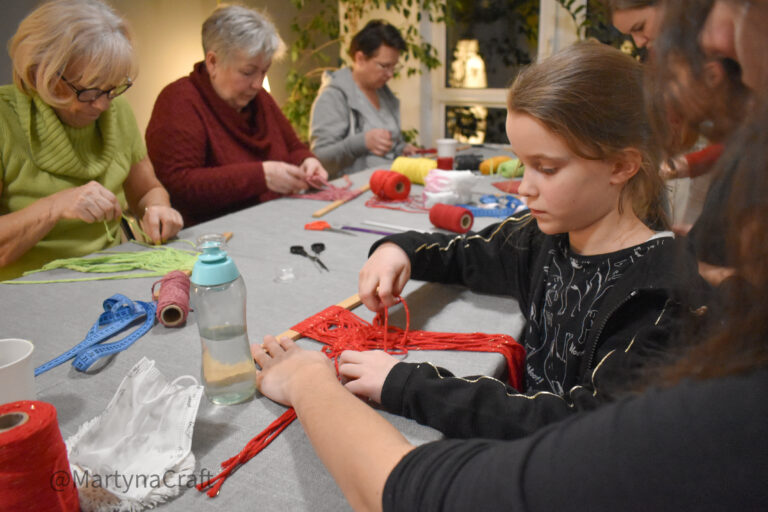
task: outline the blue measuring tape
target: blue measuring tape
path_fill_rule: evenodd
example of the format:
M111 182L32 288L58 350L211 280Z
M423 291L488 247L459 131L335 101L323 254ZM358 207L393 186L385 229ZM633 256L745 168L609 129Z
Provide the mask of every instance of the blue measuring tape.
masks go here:
M487 194L480 197L479 202L486 206L478 206L466 204L457 205L466 208L472 212L473 216L478 217L501 217L505 218L512 215L526 207L522 200L512 195L499 196L492 194Z
M103 302L104 311L88 332L85 339L63 354L35 368L33 375L37 376L75 357L72 364L78 371L86 371L94 362L103 357L125 350L143 335L151 329L155 321L156 302L133 301L120 294L115 294ZM123 339L110 343L101 343L132 325L144 317L144 322L134 331Z

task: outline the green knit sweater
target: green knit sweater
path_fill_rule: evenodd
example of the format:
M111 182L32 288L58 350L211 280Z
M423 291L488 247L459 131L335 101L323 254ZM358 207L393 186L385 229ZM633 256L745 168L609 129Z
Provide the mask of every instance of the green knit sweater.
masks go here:
M125 209L126 201L122 186L132 166L146 157L146 148L129 105L124 98L116 98L95 123L83 128L75 128L62 123L53 109L36 95L28 96L12 85L0 86L0 177L2 184L0 195L0 215L18 211L40 199L59 191L96 181L115 194ZM49 261L59 258L82 256L118 243L109 241L104 224L100 222L90 224L79 220L60 220L44 238L17 261L0 269L0 280L17 277L25 271L38 268ZM114 221L109 224L111 234L118 235L119 221Z

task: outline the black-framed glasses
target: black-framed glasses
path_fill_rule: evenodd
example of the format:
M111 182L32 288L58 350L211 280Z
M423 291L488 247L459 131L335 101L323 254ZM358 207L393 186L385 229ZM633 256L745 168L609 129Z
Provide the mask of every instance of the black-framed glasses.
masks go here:
M133 84L131 78L126 78L126 82L123 83L108 90L102 90L97 88L79 89L72 85L63 75L61 78L70 88L76 95L78 101L85 103L93 102L105 94L110 100L126 92Z

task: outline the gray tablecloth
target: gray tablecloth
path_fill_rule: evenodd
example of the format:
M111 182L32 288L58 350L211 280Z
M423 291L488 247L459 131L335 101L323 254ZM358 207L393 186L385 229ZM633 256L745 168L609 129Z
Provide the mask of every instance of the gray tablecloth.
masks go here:
M250 341L260 340L265 334L276 334L356 292L358 270L366 260L369 247L378 236L360 232L356 236L304 230L304 224L313 220L311 214L327 203L309 200L283 198L181 231L179 237L190 241L205 233L233 231L228 250L243 275L248 291L247 318ZM316 456L299 423L295 422L258 456L230 476L218 497L212 499L192 488L161 508L169 510L289 510L334 511L350 509L343 496ZM133 299L149 300L152 278L39 285L0 285L1 337L22 337L35 343L34 366L55 357L79 342L100 314L102 300L118 292ZM75 433L81 424L102 412L129 369L144 356L154 360L165 376L172 379L185 374L199 375L201 349L193 313L185 327L173 329L158 325L127 350L113 357L97 371L82 374L66 363L36 378L37 397L57 407L60 429L65 439ZM523 320L513 299L475 294L456 286L410 282L405 295L412 314L411 328L438 331L519 333ZM203 397L195 426L192 449L197 459L197 473L218 474L220 463L239 452L247 442L286 410L262 396L236 406L215 406ZM362 221L368 219L425 230L433 229L426 214L367 208L364 203L372 194L367 193L322 217L333 224L351 224L363 227ZM484 374L499 375L505 366L500 354L411 351L405 359L411 361L429 360L462 375ZM440 438L440 433L409 420L383 413L412 442L421 443ZM309 259L288 253L292 244L308 245L321 241L327 246L321 257L331 272L320 271ZM45 280L83 276L68 270L43 273ZM291 266L297 278L282 283L275 280L283 266ZM391 311L393 324L404 326L402 307ZM357 188L367 182L370 171L351 176ZM476 192L492 192L489 177L475 188ZM494 222L495 218L477 218L475 228ZM362 306L354 312L369 320L373 315ZM300 344L317 349L319 343L303 339ZM138 246L121 246L118 250L138 250ZM189 248L184 243L174 242L179 248Z

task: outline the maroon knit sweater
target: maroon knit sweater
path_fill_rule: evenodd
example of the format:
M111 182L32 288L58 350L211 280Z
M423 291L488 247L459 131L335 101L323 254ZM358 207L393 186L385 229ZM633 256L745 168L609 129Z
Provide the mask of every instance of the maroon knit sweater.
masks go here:
M212 87L204 62L198 62L190 74L166 86L157 98L146 132L148 152L158 177L169 192L172 204L183 215L186 227L280 196L267 188L262 165L263 161L281 161L298 165L313 154L298 138L291 126L271 96L263 89L240 113L221 99Z

